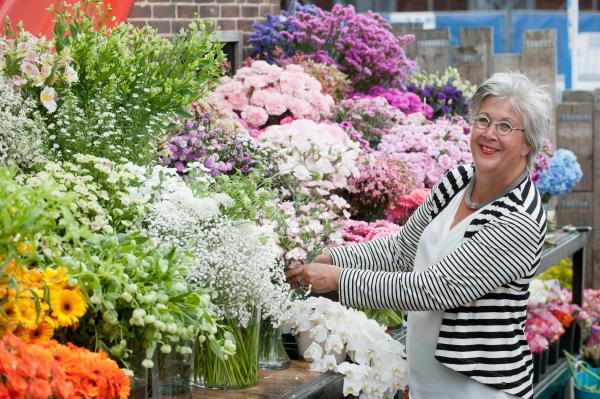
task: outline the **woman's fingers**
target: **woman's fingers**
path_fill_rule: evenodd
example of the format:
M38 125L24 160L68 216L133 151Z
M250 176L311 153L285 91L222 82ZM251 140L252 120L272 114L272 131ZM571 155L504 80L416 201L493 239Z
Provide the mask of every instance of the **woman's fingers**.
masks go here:
M286 276L286 281L292 289L299 289L311 286L314 292L321 293L337 290L339 278L342 269L335 266L314 263L310 264L300 265L285 272ZM297 284L301 281L301 286Z

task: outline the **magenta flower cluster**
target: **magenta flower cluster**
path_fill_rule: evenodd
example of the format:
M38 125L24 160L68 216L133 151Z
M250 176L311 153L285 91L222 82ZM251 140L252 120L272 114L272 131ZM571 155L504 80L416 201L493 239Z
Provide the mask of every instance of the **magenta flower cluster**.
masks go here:
M388 222L384 220L379 220L370 223L368 222L346 219L341 221L342 225L340 229L344 242L349 245L363 242L391 235L400 231L402 227L393 223Z
M423 103L418 95L410 92L405 92L395 88L386 88L379 86L372 86L366 94L360 93L355 93L351 95L351 98L367 98L382 97L386 99L391 106L401 111L407 115L419 112L425 115L429 119L431 119L433 115L433 109L430 105Z
M414 66L414 62L407 59L401 44L414 40L413 34L398 38L392 34L389 22L376 13L356 14L354 7L350 5L345 8L337 3L329 13L318 8L318 15L307 12L300 12L295 16L290 16L289 20L296 30L280 32L295 49L320 62L337 64L339 69L348 75L355 90L363 93L376 84L391 87L403 88L402 82L408 78L406 72Z

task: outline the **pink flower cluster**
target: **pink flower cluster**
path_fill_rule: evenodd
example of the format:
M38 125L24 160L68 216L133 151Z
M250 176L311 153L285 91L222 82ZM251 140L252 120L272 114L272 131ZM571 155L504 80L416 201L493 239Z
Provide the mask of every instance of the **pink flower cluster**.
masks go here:
M250 128L263 128L270 125L277 125L282 118L290 115L319 122L322 115L328 115L333 104L331 96L321 94L322 86L315 78L303 72L303 68L297 65L287 65L283 68L275 65L271 65L264 61L254 61L250 67L240 68L232 78L223 78L224 83L218 86L215 91L221 102L223 108L237 113L243 121L247 123Z
M425 200L432 189L426 188L419 188L414 190L407 196L398 197L391 206L386 209L386 213L388 216L388 220L395 221L399 221L404 224L412 214Z
M335 124L316 123L306 119L299 119L283 125L270 126L262 133L257 138L264 146L275 150L274 156L277 171L282 175L292 174L296 181L301 186L300 192L308 195L312 191L324 196L339 188L352 189L349 178L358 178L360 174L357 163L360 145L349 138L339 125ZM288 191L282 187L282 193Z
M370 223L362 221L356 221L348 219L342 221L343 225L340 229L343 239L346 244L354 244L379 238L394 234L401 230L402 226L382 220L380 220Z
M529 303L527 310L527 319L525 329L526 337L532 353L540 353L547 348L549 343L555 342L565 331L562 324L550 311L544 303Z
M550 141L546 139L542 148L540 152L535 156L534 167L532 173L532 181L535 183L539 181L541 174L545 171L550 169L551 149L552 147Z
M418 187L433 187L447 171L459 165L472 163L473 159L469 144L471 127L461 116L454 116L451 120L440 118L434 122L426 122L422 125L416 124L409 124L397 125L390 129L388 134L383 136L377 150L382 156L399 160L407 163L413 172L417 175Z
M367 210L381 211L397 198L408 194L416 186L416 178L414 174L404 163L394 159L388 159L372 155L363 155L359 158L358 163L360 178L349 178L349 184L355 187L350 193L348 200L355 210L361 213L361 208Z

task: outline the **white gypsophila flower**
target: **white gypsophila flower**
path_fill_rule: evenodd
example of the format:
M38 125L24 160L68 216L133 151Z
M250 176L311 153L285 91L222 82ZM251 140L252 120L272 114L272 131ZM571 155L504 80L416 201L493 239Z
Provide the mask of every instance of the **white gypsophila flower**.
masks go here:
M36 103L31 99L26 99L20 94L12 89L2 82L0 85L0 165L7 165L13 162L20 167L25 169L29 169L35 164L34 159L42 156L42 142L41 138L47 134L46 128L38 111L36 111Z
M189 282L214 290L212 300L216 307L219 316L238 320L241 326L246 326L251 316L251 308L254 304L262 309L263 318L271 317L277 320L287 319L289 307L289 286L285 282L285 277L282 270L274 266L276 253L272 250L273 245L261 243L262 232L255 224L245 221L235 221L220 214L218 203L227 203L229 199L221 195L217 200L213 198L194 198L191 192L180 190L173 193L169 200L165 199L154 204L153 210L146 216L147 234L165 242L189 249L196 257L195 263L188 275Z

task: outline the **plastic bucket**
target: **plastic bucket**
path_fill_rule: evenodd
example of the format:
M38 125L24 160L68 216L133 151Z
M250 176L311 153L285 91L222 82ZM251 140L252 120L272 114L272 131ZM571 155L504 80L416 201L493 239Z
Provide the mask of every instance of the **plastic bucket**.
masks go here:
M600 380L585 371L578 371L576 374L577 381L580 386L597 386L600 384ZM575 393L575 399L600 399L600 392L592 392L581 389L579 389L573 381L573 385ZM584 363L589 370L600 376L600 370L596 368L593 368L588 364L584 362Z

